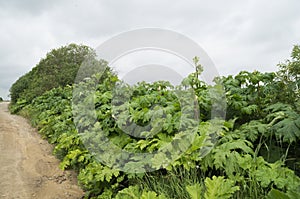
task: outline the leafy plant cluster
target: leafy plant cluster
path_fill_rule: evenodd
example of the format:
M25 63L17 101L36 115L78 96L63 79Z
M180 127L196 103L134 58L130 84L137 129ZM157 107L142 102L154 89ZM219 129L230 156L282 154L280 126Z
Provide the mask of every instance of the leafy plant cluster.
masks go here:
M78 182L86 192L86 198L147 198L151 199L176 198L204 199L223 198L300 198L300 186L299 169L300 164L299 149L300 127L300 104L299 95L300 53L299 46L294 46L291 59L279 65L279 71L272 73L249 72L243 71L237 75L217 78L214 86L208 85L198 79L202 69L197 59L194 60L197 70L184 79L181 86L175 88L167 82L160 81L151 84L143 82L133 86L129 86L121 82L109 68L102 75L97 74L75 85L55 88L33 99L31 104L23 106L21 97L14 105L21 113L27 116L38 129L42 136L55 145L53 153L62 160L60 165L61 169L75 169L78 173ZM122 155L107 153L109 149L105 144L107 139L121 150L129 152ZM155 155L150 159L131 155L152 153L160 149L165 153ZM123 168L141 173L129 173L118 170L119 165ZM226 118L222 118L224 109L223 100L227 100ZM216 113L214 118L211 114L212 110ZM110 166L106 166L103 162L108 162ZM164 165L166 169L159 169Z

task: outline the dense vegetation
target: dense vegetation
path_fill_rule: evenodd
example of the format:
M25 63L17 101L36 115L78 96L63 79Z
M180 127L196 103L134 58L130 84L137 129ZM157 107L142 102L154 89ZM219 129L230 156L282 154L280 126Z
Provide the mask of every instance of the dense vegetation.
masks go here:
M10 93L11 101L13 104L18 102L19 104L24 106L30 103L35 98L41 95L46 91L53 89L51 88L63 87L73 83L79 68L83 62L89 55L91 57L96 56L94 50L87 46L81 45L71 44L53 50L47 54L45 58L41 59L39 63L29 72L21 77L12 85L10 89ZM15 110L16 112L19 110Z
M86 192L86 198L152 198L189 198L194 199L203 198L207 199L220 198L300 198L300 151L299 147L300 131L300 102L299 98L300 74L300 47L295 45L290 59L279 65L279 71L267 73L242 71L235 76L215 78L216 86L208 85L198 79L202 67L195 61L197 71L189 75L177 90L185 91L189 89L194 90L198 104L185 112L181 110L179 99L174 93L175 88L167 82L157 82L150 84L143 82L133 86L124 85L112 71L107 69L102 77L97 74L75 85L55 85L53 89L31 96L28 89L17 95L17 87L26 79L36 82L35 78L21 78L12 86L11 93L14 98L11 108L30 118L32 124L38 128L42 136L55 145L53 153L62 160L61 169L75 169L78 173L78 182ZM98 146L105 137L117 146L129 152L142 153L152 152L161 148L166 150L165 156L155 156L149 160L141 157L116 157L93 153L93 147L106 151L106 147ZM213 105L220 96L220 84L224 87L227 105L226 118L216 117L212 118L210 114L213 109L222 112L223 106L217 107ZM190 130L189 125L196 125L196 130L191 145L179 142ZM135 136L139 129L126 124L131 122L150 128L144 131L145 137L140 139ZM95 119L84 106L91 103L95 109ZM141 173L128 173L118 169L121 162L123 168L139 171ZM171 151L182 151L182 156L172 156ZM45 84L33 84L29 82L27 85L35 85L34 91ZM166 159L171 163L164 168L159 170ZM85 144L87 139L93 145L87 148ZM148 170L157 170L152 172L141 172L141 168ZM142 163L142 167L132 163L133 158L135 162ZM190 118L198 116L197 124ZM83 92L94 88L95 93ZM107 159L111 167L103 164ZM73 92L75 88L81 88L79 92ZM24 105L23 100L32 103ZM126 103L119 99L129 99ZM75 109L72 103L79 104ZM126 133L128 126L131 134Z
M2 96L1 98L0 96L0 102L4 101L3 100Z

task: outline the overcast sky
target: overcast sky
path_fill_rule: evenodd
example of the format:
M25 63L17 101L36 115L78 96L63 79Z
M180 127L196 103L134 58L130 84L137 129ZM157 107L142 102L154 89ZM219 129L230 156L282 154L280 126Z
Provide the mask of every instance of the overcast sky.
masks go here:
M0 0L0 96L7 98L11 84L37 64L42 57L52 49L71 43L85 44L95 48L104 41L121 32L144 27L153 27L169 29L185 35L197 42L209 55L221 75L235 74L241 70L275 71L279 62L283 61L289 57L293 45L300 44L300 0L212 0L208 1L200 0L188 0L184 1L174 0L64 0Z

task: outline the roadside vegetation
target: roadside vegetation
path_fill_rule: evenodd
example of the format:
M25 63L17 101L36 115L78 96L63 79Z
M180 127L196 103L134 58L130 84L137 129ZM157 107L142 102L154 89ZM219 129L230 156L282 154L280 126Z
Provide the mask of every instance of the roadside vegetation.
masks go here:
M181 111L180 103L174 92L175 88L168 82L162 81L151 83L141 82L132 86L123 84L118 77L107 65L105 61L97 61L93 50L86 46L72 44L52 51L34 68L14 83L11 88L11 111L26 116L39 131L42 136L55 146L53 153L61 160L60 169L75 169L78 173L78 182L86 192L85 198L148 199L179 199L278 198L295 199L300 198L300 89L300 46L294 46L290 58L283 63L279 63L277 72L242 71L235 76L219 77L215 79L215 85L208 85L197 78L201 73L201 65L195 60L196 71L183 80L182 85L176 88L181 90L194 89L198 104L187 112L193 112L199 119L195 136L192 143L181 143L182 138L190 131L188 127L193 121ZM99 156L91 152L92 148L106 150L101 146L97 146L100 139L108 139L121 149L137 153L150 153L166 146L175 138L166 150L165 156L155 156L149 161L142 158L128 157ZM86 56L92 57L96 68L102 68L102 75L89 72L74 85L76 73ZM97 158L109 159L113 166L122 163L122 167L140 171L141 169L123 160L133 160L144 165L144 172L136 173L127 173L100 163ZM144 126L151 124L149 130L144 132L146 138L137 138L134 134L137 128L129 129L133 133L129 135L120 127L131 122ZM96 120L92 120L87 117L91 112L82 104L73 109L72 103L82 101L90 103L91 98L95 109ZM225 91L226 110L215 105L221 85ZM226 113L226 118L216 117L212 118L210 114L212 110ZM180 151L183 146L188 146L181 156L173 158L171 151ZM161 169L159 163L165 160L173 160L166 168ZM86 140L94 144L88 150L84 144ZM86 91L92 87L95 91L92 96ZM130 99L125 103L117 99ZM72 92L79 87L82 92ZM183 130L180 124L188 126ZM204 151L211 146L212 150ZM115 89L117 84L120 89ZM147 170L157 170L152 172Z

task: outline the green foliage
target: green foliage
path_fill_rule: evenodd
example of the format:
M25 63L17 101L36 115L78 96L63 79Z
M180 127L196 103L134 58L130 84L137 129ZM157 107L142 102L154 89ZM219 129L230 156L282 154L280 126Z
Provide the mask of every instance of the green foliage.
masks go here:
M233 193L240 189L239 188L238 186L234 186L234 182L230 180L226 179L223 177L218 176L220 177L213 176L212 179L208 178L205 179L206 193L205 191L204 198L207 199L227 199L232 197Z
M296 101L299 100L300 94L300 46L296 45L293 49L291 55L291 59L289 59L284 63L280 63L279 66L279 72L278 70L279 77L282 83L281 86L281 94L280 94L285 103L292 104ZM288 97L283 96L283 94L287 94Z
M197 183L189 186L186 186L186 189L189 194L191 199L200 199L203 197L201 197L203 194L203 189L201 185L202 184Z
M292 106L287 104L278 103L268 107L267 109L270 113L267 117L267 119L272 122L270 122L271 130L275 135L278 139L282 139L285 142L290 142L288 143L296 142L300 137L300 114L295 110L294 110Z
M82 45L70 44L69 45L61 47L57 49L53 49L51 52L47 53L46 57L40 60L40 62L29 72L20 78L11 86L10 91L10 95L12 104L16 105L17 101L26 100L26 104L28 104L36 97L53 88L62 87L67 86L65 85L73 84L79 68L85 59L89 56L95 56L94 51L90 47Z
M124 177L118 170L114 170L102 165L97 162L93 161L88 164L84 168L80 170L78 177L78 181L81 186L87 191L87 196L100 195L102 195L105 191L109 189L109 190L113 191L119 187L124 178Z
M118 193L115 198L116 199L167 199L167 197L166 196L162 194L163 195L158 195L158 194L152 191L147 191L145 190L141 191L138 186L131 186L129 187L118 192Z
M286 194L278 190L274 189L272 189L267 196L267 199L290 199Z
M300 179L295 173L299 175L300 165L299 149L300 129L299 72L300 46L295 46L290 60L279 66L280 70L275 73L266 73L241 71L238 75L217 78L215 86L207 85L198 78L203 70L198 58L194 57L195 71L184 79L181 85L175 88L168 82L160 81L152 83L141 82L132 86L124 84L109 68L105 69L106 63L93 59L93 51L84 46L71 45L51 51L33 70L22 77L11 87L12 102L11 111L26 114L42 136L55 145L53 153L61 160L60 169L75 169L78 173L78 182L86 192L85 198L156 198L160 199L175 198L183 199L214 198L299 198L300 186ZM82 74L75 85L69 86L74 80L74 74L86 56L91 56L89 62L104 73L90 76L94 69ZM111 149L98 140L108 140L120 150L128 151L126 155L112 155L107 152ZM164 153L155 153L151 158L127 155L131 153L151 153L160 150ZM226 119L221 119L225 107L222 101L225 97L227 102ZM142 172L142 174L132 174L119 171L119 167L125 168L133 172ZM111 163L110 167L104 164L106 161ZM157 171L147 173L148 169ZM72 107L71 102L79 105ZM47 80L41 79L47 74ZM87 149L85 142L90 144ZM223 83L226 96L223 93ZM99 153L94 153L96 149Z
M272 189L269 193L266 198L269 199L298 199L300 197L300 193L298 192L291 192L285 193L280 191L276 189Z
M177 198L181 198L188 199L190 198L189 189L185 188L199 183L203 183L199 181L199 169L195 168L188 170L182 168L184 167L174 168L172 171L165 171L161 170L150 173L147 173L144 175L136 178L136 181L133 181L134 184L140 185L140 188L144 190L150 190L156 193L165 195L168 199Z

